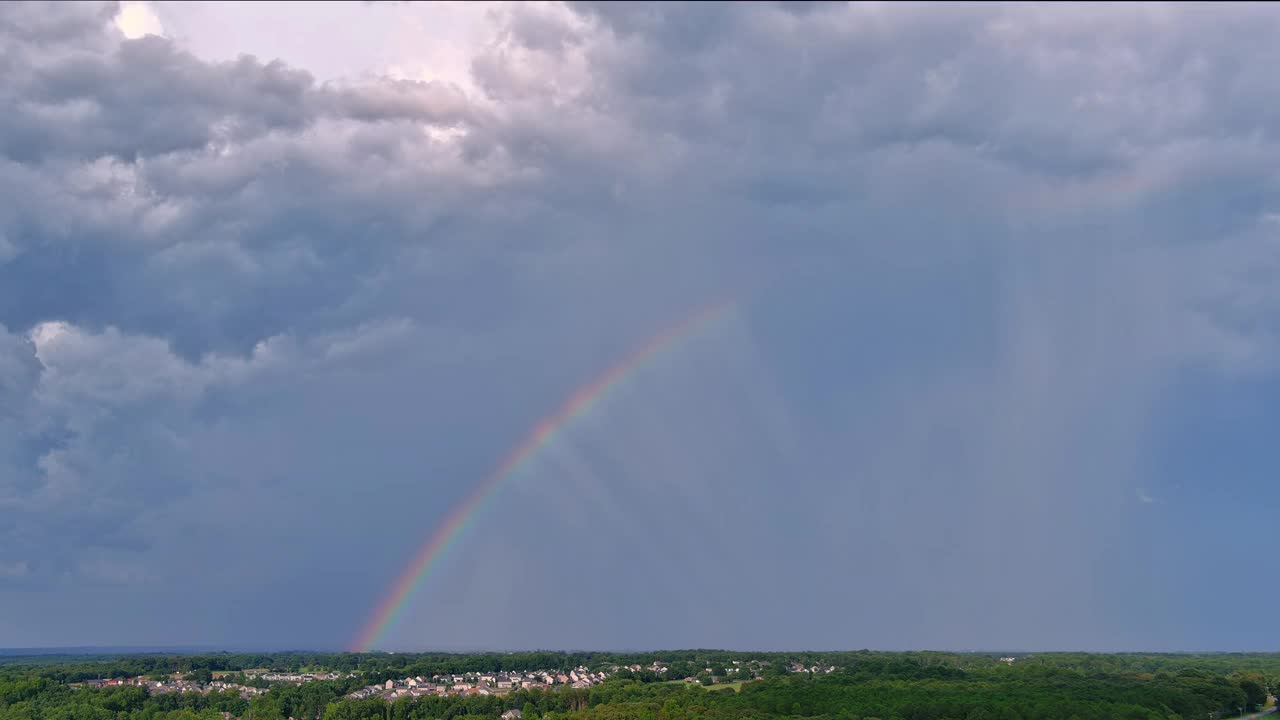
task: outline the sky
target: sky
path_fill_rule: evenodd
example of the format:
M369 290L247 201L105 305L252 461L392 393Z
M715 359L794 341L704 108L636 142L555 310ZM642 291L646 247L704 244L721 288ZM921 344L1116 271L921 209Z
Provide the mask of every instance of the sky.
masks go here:
M1274 615L1280 416L1280 54L1280 12L1270 5L417 3L201 4L0 3L0 400L0 647L191 645L261 649L349 647L422 545L547 415L654 337L720 301L727 309L632 370L489 494L380 638L379 649L775 649L1280 650Z

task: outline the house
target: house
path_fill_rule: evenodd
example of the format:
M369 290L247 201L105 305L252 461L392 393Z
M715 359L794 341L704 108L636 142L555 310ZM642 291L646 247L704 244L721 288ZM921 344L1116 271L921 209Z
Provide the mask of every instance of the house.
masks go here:
M518 709L513 709L502 713L501 718L503 720L522 720L522 711Z

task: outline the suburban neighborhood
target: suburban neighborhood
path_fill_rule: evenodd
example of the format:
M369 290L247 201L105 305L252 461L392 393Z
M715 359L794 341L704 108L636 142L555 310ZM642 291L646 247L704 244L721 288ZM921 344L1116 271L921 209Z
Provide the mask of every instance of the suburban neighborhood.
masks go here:
M388 680L381 684L370 685L352 693L347 697L360 698L377 696L387 699L433 695L475 696L500 695L519 689L586 688L604 682L612 673L604 670L593 672L581 666L569 671L549 670L518 672L473 673L408 677L400 680ZM668 669L655 662L651 667L633 666L634 671L647 670L664 674Z
M602 683L618 673L648 673L662 677L670 674L670 667L656 660L648 665L609 665L593 670L581 665L570 670L555 669L422 675L387 680L365 686L348 694L351 699L377 697L387 700L433 696L450 696L457 697L503 695L519 690L584 689ZM244 671L235 677L254 684L245 684L217 677L203 681L176 673L164 678L153 676L111 679L95 679L69 684L73 687L92 687L135 686L145 688L150 694L236 692L245 700L267 693L269 684L301 684L318 681L331 681L356 677L355 673L262 671ZM699 674L671 679L690 683L714 684L751 680L767 665L767 661L732 661L721 669L706 667ZM826 674L837 670L833 665L806 665L794 663L784 667L790 673Z
M141 676L130 678L94 679L78 683L70 683L70 687L88 687L99 688L121 686L133 686L145 688L152 695L175 693L198 693L207 695L212 692L235 691L245 700L268 693L268 688L240 684L217 679L206 682L184 678L180 673L175 673L167 679L157 679L153 677ZM296 673L265 671L260 672L249 671L242 674L249 680L259 680L265 683L281 683L300 684L309 682L354 677L352 673L323 672L311 673Z

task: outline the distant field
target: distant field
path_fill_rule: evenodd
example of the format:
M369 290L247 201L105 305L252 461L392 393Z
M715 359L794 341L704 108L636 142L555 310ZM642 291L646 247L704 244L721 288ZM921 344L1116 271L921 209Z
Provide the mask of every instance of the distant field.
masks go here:
M660 684L685 684L696 685L708 690L717 690L726 688L730 688L736 692L739 691L745 681L738 681L704 686L699 683L687 683L683 680L665 681Z
M745 681L736 681L734 682L717 684L703 687L708 690L718 690L726 688L730 688L736 692L740 690Z
M252 673L257 673L259 674L269 672L271 670L264 668L253 668L255 669L235 670L226 670L212 671L213 677L220 678L229 675L243 673L247 674Z

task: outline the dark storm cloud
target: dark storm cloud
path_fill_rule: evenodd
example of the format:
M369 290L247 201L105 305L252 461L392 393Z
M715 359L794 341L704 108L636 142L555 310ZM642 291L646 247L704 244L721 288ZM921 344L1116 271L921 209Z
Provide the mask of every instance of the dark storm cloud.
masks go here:
M411 616L399 644L864 646L1210 642L1214 636L1135 609L1173 582L1125 563L1142 552L1135 485L1162 494L1144 451L1152 410L1188 368L1232 381L1271 377L1276 357L1277 103L1269 89L1277 15L1256 5L1210 13L1156 5L1108 7L603 3L495 7L489 37L471 52L475 94L448 83L380 78L322 84L284 58L206 62L160 36L126 41L110 26L114 5L2 5L0 13L0 239L0 593L0 644L238 640L308 645L341 643L421 538L536 418L643 339L713 299L739 296L742 315L654 375L638 377L611 412L574 432L495 506L446 576L423 592L435 611ZM122 634L107 636L77 604L80 590L125 585L146 590L98 597ZM575 553L596 567L599 582L570 597L578 570L561 560ZM178 635L158 634L151 613L183 603ZM716 611L673 619L690 586ZM760 608L795 609L761 629ZM526 609L511 606L513 576L522 583ZM315 600L296 613L295 593Z
M414 171L410 158L433 165L424 124L445 128L463 123L470 110L458 90L436 84L383 80L352 87L316 85L306 71L248 57L220 65L202 62L155 35L127 42L111 37L110 12L94 12L95 25L76 15L82 37L65 30L43 42L41 13L25 6L6 7L10 70L0 91L11 101L0 131L0 182L13 202L0 214L7 261L0 269L6 286L23 289L0 300L0 316L17 327L52 317L100 325L108 323L170 335L179 324L192 327L176 339L186 353L236 343L241 349L350 291L361 273L391 261L404 235L429 231L457 180ZM427 205L407 202L407 193L427 194ZM224 303L233 286L244 302Z
M84 52L85 36L68 38L56 33L46 40L41 26L20 9L11 11L5 38L11 49L7 58L6 99L15 112L7 113L0 131L5 143L0 150L11 159L25 163L66 156L95 158L107 155L128 160L181 151L203 150L211 143L238 143L276 130L297 131L324 117L350 117L364 121L401 120L454 123L466 117L466 103L454 90L426 83L386 80L354 88L318 86L310 74L279 61L262 62L248 55L231 62L212 64L194 58L163 37L151 36L117 43L108 53ZM108 27L97 13L98 26L75 24L97 46L108 44Z

